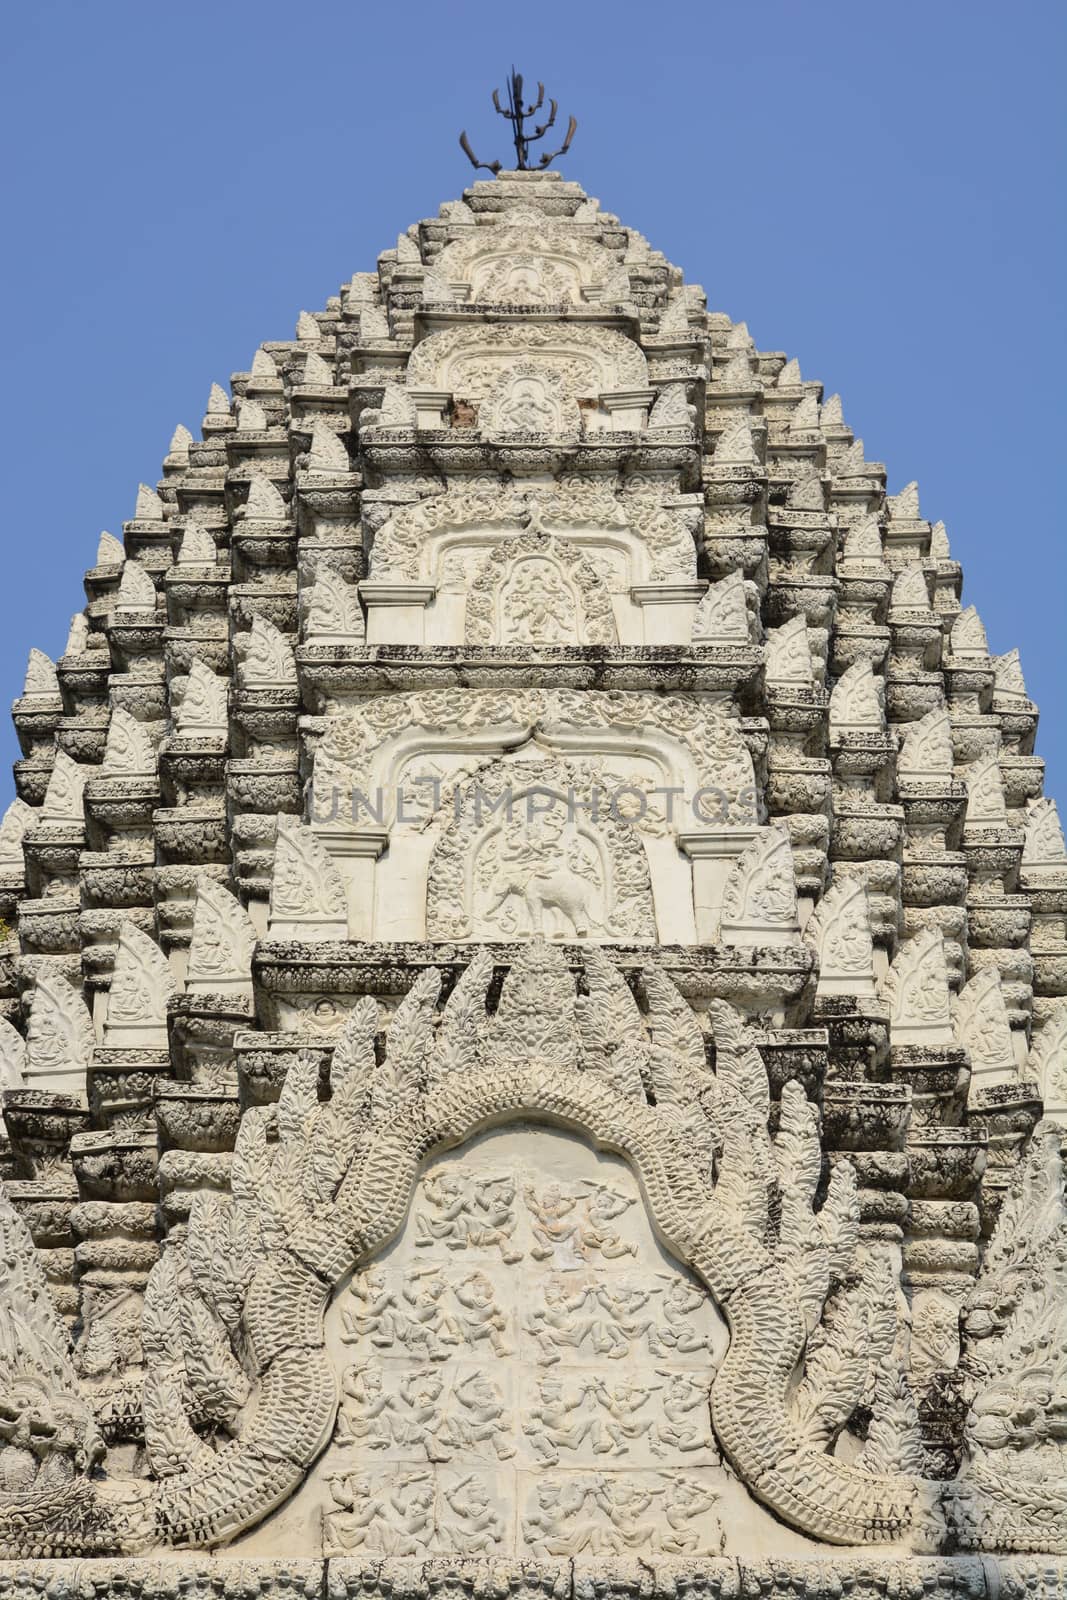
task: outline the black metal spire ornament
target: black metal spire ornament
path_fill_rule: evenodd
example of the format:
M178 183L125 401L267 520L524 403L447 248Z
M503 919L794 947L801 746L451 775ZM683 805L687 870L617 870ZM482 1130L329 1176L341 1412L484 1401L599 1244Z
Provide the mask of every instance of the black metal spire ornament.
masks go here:
M559 102L550 99L548 119L527 133L524 124L535 116L544 104L545 94L544 85L539 82L537 100L531 105L523 105L523 77L512 68L507 83L508 106L501 105L499 90L494 89L492 97L495 110L511 123L517 171L531 170L530 146L543 138L555 124ZM547 168L553 160L567 153L577 128L577 118L570 116L566 135L561 146L553 152L541 152L533 167L540 170ZM478 161L464 129L459 138L461 147L475 169L485 169L496 175L504 168L500 161L485 163Z

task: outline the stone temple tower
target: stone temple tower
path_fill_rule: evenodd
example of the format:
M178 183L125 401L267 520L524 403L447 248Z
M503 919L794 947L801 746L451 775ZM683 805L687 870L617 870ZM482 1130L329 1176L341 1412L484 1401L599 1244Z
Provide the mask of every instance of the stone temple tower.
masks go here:
M822 386L721 313L641 236L555 172L517 171L480 181L419 224L211 396L199 435L177 428L157 486L142 486L121 538L103 533L61 660L34 653L13 714L23 753L0 832L2 1161L0 1305L0 1595L41 1597L657 1596L1049 1597L1067 1594L1067 1222L1060 1151L1067 1108L1067 850L1033 747L1037 719L1015 652L993 657L942 524L927 521L914 483L895 496Z

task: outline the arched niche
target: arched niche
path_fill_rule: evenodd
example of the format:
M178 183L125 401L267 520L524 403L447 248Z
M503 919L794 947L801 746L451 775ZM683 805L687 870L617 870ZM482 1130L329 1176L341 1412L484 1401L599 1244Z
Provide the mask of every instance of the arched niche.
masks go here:
M314 760L311 823L338 868L348 894L350 938L407 941L428 938L427 897L432 857L453 820L463 816L469 788L487 816L506 788L514 796L528 791L531 775L566 796L572 788L607 821L633 827L641 847L634 858L647 863L656 937L662 943L715 942L722 891L730 867L754 835L759 811L751 760L736 724L709 705L646 693L459 690L379 697L329 719Z
M754 1545L780 1553L811 1553L812 1541L778 1524L725 1466L711 1425L710 1398L728 1340L727 1324L697 1277L659 1240L628 1162L573 1132L535 1118L507 1122L427 1159L415 1184L407 1218L397 1237L367 1265L343 1277L324 1319L324 1350L337 1382L338 1410L330 1441L290 1502L240 1544L250 1552L289 1552L373 1561L395 1556L506 1559L713 1557Z
M580 550L568 541L545 534L527 532L493 546L477 570L465 595L465 642L474 644L615 645L619 639L608 586Z
M542 939L602 943L654 943L657 931L648 864L638 831L608 806L597 816L590 801L601 777L589 764L559 761L529 763L500 761L467 783L436 843L428 866L426 928L429 939L460 942L492 940L509 942Z
M407 389L445 393L479 406L519 360L529 363L533 369L559 376L568 397L574 401L596 400L634 390L648 391L647 361L640 347L631 339L613 329L552 323L534 325L470 326L431 334L414 348L407 367Z
M435 263L435 277L447 284L456 300L507 305L576 305L599 300L606 285L618 269L612 257L593 241L580 238L566 228L547 226L542 218L536 227L504 226L490 230L476 230L473 237L458 240L445 247Z
M443 1212L431 1189L454 1152L473 1182L495 1182L505 1171L535 1193L523 1231L491 1219L472 1248L499 1258L470 1289L463 1312L477 1326L478 1367L503 1359L509 1323L493 1316L492 1302L506 1252L542 1269L543 1278L588 1268L591 1257L629 1261L707 1293L706 1310L689 1314L696 1357L705 1333L708 1360L688 1369L708 1378L713 1445L730 1459L739 1493L723 1503L749 1547L791 1553L809 1539L853 1546L929 1537L928 1484L904 1474L863 1471L803 1441L790 1415L790 1391L807 1332L796 1290L736 1213L700 1176L692 1145L663 1114L561 1057L532 1060L520 1006L512 1056L508 1039L478 1070L452 1073L368 1128L360 1160L346 1173L328 1214L295 1230L285 1251L274 1252L257 1272L243 1316L260 1364L256 1400L241 1436L157 1485L157 1526L171 1543L205 1547L239 1539L235 1553L302 1549L333 1502L326 1475L337 1471L335 1438L352 1341L374 1344L373 1317L390 1310L390 1274L424 1329L438 1317L427 1249L441 1261L446 1316L455 1256L445 1237L419 1247L421 1217L432 1239ZM591 1228L601 1244L567 1256L567 1212L557 1233L545 1193L565 1172L587 1195L608 1192ZM549 986L526 997L551 1018L557 998ZM430 1271L404 1270L405 1259L422 1251ZM589 1209L583 1203L575 1222L588 1233ZM614 1235L621 1254L606 1257L603 1246ZM377 1350L390 1349L394 1334L384 1328ZM519 1138L524 1154L493 1140ZM543 1308L526 1294L523 1315ZM529 1327L527 1353L542 1343ZM551 1151L555 1140L567 1140L562 1157ZM723 1355L722 1317L730 1329Z
M376 534L371 551L369 577L360 586L367 609L368 644L459 645L469 641L467 626L469 591L490 556L505 561L508 545L532 533L552 537L578 552L608 593L617 643L624 645L689 642L694 612L702 587L696 580L695 544L683 515L646 497L631 497L624 503L610 493L556 488L539 492L535 498L476 491L456 492L398 509Z

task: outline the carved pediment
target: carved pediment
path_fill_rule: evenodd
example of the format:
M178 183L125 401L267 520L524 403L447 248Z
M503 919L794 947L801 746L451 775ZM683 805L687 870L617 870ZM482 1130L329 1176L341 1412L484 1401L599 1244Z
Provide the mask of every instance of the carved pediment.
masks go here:
M943 936L936 928L927 928L901 944L890 968L882 982L881 993L891 1007L891 1036L894 1044L931 1046L953 1042L953 1030Z
M361 644L366 638L366 628L357 588L324 563L318 569L313 583L301 593L304 639L311 644Z
M120 610L131 612L141 612L155 615L157 594L152 574L137 559L129 558L124 563L118 590L117 603Z
M248 632L237 636L235 647L238 657L238 679L242 691L253 693L260 689L297 690L297 671L292 646L284 634L270 621L257 613Z
M9 803L0 820L0 871L24 871L24 859L22 841L25 834L38 821L38 812L21 799L16 798Z
M177 566L214 566L217 561L217 548L214 535L210 529L194 518L188 518L183 529L177 559Z
M99 537L95 561L96 567L121 567L126 559L126 553L122 542L109 532L103 530Z
M347 938L347 908L344 886L324 845L312 830L293 817L279 815L270 895L269 938L276 940L290 939L305 942Z
M855 731L866 732L881 732L885 726L885 691L883 679L875 675L869 659L863 659L852 664L837 681L830 695L830 725L832 731L844 733Z
M1022 860L1023 867L1029 873L1045 871L1060 872L1067 870L1067 846L1055 799L1044 797L1031 803L1027 811Z
M788 833L778 824L759 831L731 868L723 892L721 926L723 939L728 943L755 945L796 941L799 936L798 908L792 848Z
M610 997L614 1023L578 995L562 954L536 943L509 968L496 1009L485 1008L492 963L477 955L439 1014L440 974L424 971L391 1014L381 1055L372 1003L358 1006L333 1057L330 1101L319 1101L317 1056L294 1060L274 1112L246 1111L233 1157L232 1195L195 1207L189 1229L154 1269L148 1292L148 1450L169 1463L156 1491L157 1518L172 1540L228 1540L295 1494L271 1530L298 1550L321 1522L324 1549L375 1557L399 1551L560 1558L601 1550L634 1555L717 1553L730 1529L716 1516L723 1451L751 1498L736 1503L770 1533L770 1514L800 1521L808 1535L861 1538L864 1527L904 1529L920 1485L888 1452L894 1402L876 1382L897 1330L891 1278L861 1253L854 1173L840 1162L816 1211L821 1165L816 1112L797 1083L785 1087L775 1142L766 1130L771 1101L760 1055L730 1006L712 1003L716 1072L709 1071L699 1027L669 978L649 971L647 1019L599 967L590 971L590 996ZM875 1407L870 1440L826 1471L826 1448L866 1393ZM227 1415L232 1441L214 1453L192 1431L187 1406ZM639 1065L673 1067L680 1093L647 1096ZM200 1321L171 1312L174 1282L186 1273ZM730 1340L708 1286L731 1283ZM232 1351L236 1346L259 1353L252 1394ZM641 1083L604 1059L627 1043ZM810 1333L817 1331L798 1391L791 1376ZM791 1489L798 1469L810 1486L802 1513ZM835 1282L848 1283L848 1305L826 1303ZM194 1356L213 1327L210 1366ZM184 1358L188 1390L173 1380ZM337 1288L327 1311L324 1280Z
M230 993L249 998L252 994L251 963L255 940L255 930L246 911L230 892L209 878L198 877L186 982L187 993Z
M768 685L778 688L793 687L814 688L814 675L808 629L805 618L801 613L781 626L768 630L766 644L766 677Z
M972 1070L971 1089L975 1090L1018 1081L1018 1069L999 971L994 965L981 970L962 988L957 1001L954 1021L958 1040L969 1052Z
M528 532L494 547L469 585L466 608L466 638L475 644L563 644L614 645L618 641L610 597L602 580L577 547L545 533Z
M212 671L199 657L194 657L187 675L172 681L172 701L175 730L179 735L196 734L214 735L224 737L228 734L228 681Z
M502 751L515 748L536 731L539 743L567 752L579 744L583 754L632 757L634 736L653 737L663 781L679 783L692 798L704 787L711 793L706 818L714 813L717 822L750 824L755 818L757 800L752 760L737 723L712 706L649 693L552 690L445 690L405 695L382 695L366 701L358 717L342 714L328 718L316 756L315 816L330 814L329 794L319 792L336 784L346 796L354 788L367 797L381 789L387 796L396 790L398 778L414 747L428 754L445 750Z
M247 498L237 514L244 521L279 522L287 520L288 514L286 504L277 486L263 472L255 472L249 480Z
M982 660L988 657L988 642L984 626L975 607L968 605L958 616L952 626L950 634L950 651L953 656L962 659L972 658Z
M734 572L717 582L710 584L698 605L694 616L692 638L693 645L749 644L752 627L745 584L741 572Z
M27 1087L52 1093L68 1094L84 1102L86 1090L85 1076L94 1044L94 1037L91 1017L80 992L63 977L42 973L37 977L27 1023L25 1076Z
M518 360L530 364L532 370L558 377L569 400L589 399L622 389L646 389L648 382L646 360L638 345L615 330L592 327L573 328L552 323L522 326L463 328L430 335L416 346L408 363L407 382L410 388L447 392L477 405L486 400Z
M925 570L921 563L915 562L901 569L895 578L891 595L890 604L892 610L929 611L929 594Z
M696 578L696 554L692 534L683 518L650 499L635 495L622 499L594 484L565 485L539 490L533 506L527 495L456 490L400 509L377 531L371 554L371 568L374 579L430 580L446 586L451 582L451 564L461 560L466 550L487 549L504 535L525 531L534 515L541 528L577 544L616 587L628 593L632 584L656 580Z
M924 781L941 778L952 778L954 755L951 723L946 706L937 706L914 723L905 725L897 764L899 777Z
M968 825L1003 827L1008 825L1003 782L998 754L994 754L971 765L964 772L968 793L966 818Z
M534 225L504 224L490 230L477 229L472 236L449 243L435 262L434 278L450 288L446 298L464 296L472 302L517 305L581 304L584 299L602 298L602 290L615 271L615 262L603 248L560 225L554 225L539 215Z
M41 823L82 823L84 819L83 806L83 792L87 779L92 773L92 769L72 759L60 748L56 752L44 799L36 820Z
M332 428L320 419L315 419L307 461L307 470L318 473L351 473L352 466L345 443ZM332 375L327 368L324 378L332 382ZM305 382L308 377L305 370Z
M579 810L578 799L590 804L600 776L593 766L572 762L516 762L482 770L456 797L454 821L441 832L428 874L427 933L431 939L560 940L583 942L651 942L657 937L649 875L642 844L631 826L607 807L596 821Z
M30 649L21 698L25 701L52 699L59 695L59 684L54 662L43 652L38 649Z
M862 878L837 878L821 898L804 929L805 940L817 950L819 957L818 994L875 995L876 986L870 904L866 885Z
M128 919L121 926L110 988L104 1030L104 1043L106 1047L165 1049L168 1043L167 1020L167 1001L177 990L178 984L166 955L155 942Z
M870 567L883 565L883 543L880 522L876 516L863 518L850 526L846 534L843 547L843 555L846 561Z
M154 774L156 766L155 751L149 731L129 713L120 707L115 707L111 712L101 774L106 777L131 776L149 776Z

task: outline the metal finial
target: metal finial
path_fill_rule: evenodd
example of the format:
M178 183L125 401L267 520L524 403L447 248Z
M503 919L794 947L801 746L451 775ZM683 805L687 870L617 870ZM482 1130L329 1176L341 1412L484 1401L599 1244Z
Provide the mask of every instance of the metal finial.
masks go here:
M495 110L511 123L517 170L530 170L530 146L543 138L555 124L558 108L557 100L550 100L547 120L527 133L524 124L535 116L544 104L545 94L544 85L539 82L537 100L529 106L523 103L523 77L512 68L507 83L507 107L501 104L499 90L494 89L492 97ZM561 146L552 152L541 152L535 164L537 169L546 169L553 160L567 153L577 128L577 118L570 116L566 135ZM500 161L485 163L478 161L464 129L459 138L461 147L475 169L485 169L496 175L503 169Z

